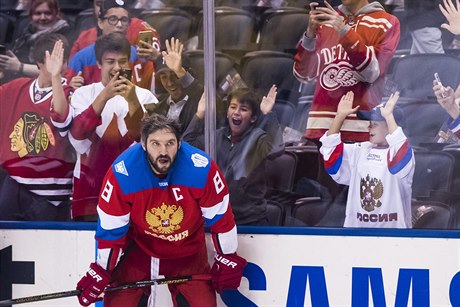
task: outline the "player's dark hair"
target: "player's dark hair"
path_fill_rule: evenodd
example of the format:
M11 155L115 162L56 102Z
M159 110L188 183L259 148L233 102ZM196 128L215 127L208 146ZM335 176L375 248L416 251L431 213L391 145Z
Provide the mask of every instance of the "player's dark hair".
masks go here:
M55 33L47 33L39 36L34 43L33 49L34 51L33 55L34 57L35 63L45 63L45 55L47 50L51 54L53 50L55 43L59 40L63 41L64 55L64 62L68 59L70 52L70 45L66 37L61 34Z
M261 112L260 109L260 105L261 99L259 95L254 91L253 91L248 88L239 88L235 90L228 94L227 99L227 104L230 105L231 100L234 99L238 100L241 104L244 104L250 107L252 112L252 116L260 117L259 116Z
M100 36L96 41L95 46L95 51L97 62L101 65L103 54L107 52L111 52L123 54L128 56L129 59L130 55L131 47L129 42L123 34L114 32L109 34Z
M181 132L181 126L178 120L172 119L167 117L163 115L154 113L153 115L147 116L142 119L141 128L141 140L146 145L148 136L153 133L159 130L163 130L164 129L169 130L175 134L177 140L180 141L181 137L182 137Z

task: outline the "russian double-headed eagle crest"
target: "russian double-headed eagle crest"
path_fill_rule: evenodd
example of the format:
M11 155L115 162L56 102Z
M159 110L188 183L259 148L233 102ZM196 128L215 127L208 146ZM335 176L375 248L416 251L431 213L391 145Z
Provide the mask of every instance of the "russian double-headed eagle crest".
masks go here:
M182 222L184 215L183 210L181 206L171 205L166 205L164 202L160 207L156 208L146 211L146 220L149 225L149 229L156 233L163 234L169 234L181 228L179 224Z
M376 207L380 207L382 204L379 199L382 197L384 189L381 180L375 178L371 178L368 174L365 178L361 178L360 189L361 206L365 211L369 212L373 211Z

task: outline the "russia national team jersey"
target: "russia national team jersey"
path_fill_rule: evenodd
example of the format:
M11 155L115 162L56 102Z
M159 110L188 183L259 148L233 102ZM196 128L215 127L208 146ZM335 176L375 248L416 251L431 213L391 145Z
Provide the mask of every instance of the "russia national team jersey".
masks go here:
M344 227L406 228L412 228L411 211L412 183L415 166L414 154L400 126L396 131L386 137L390 147L376 148L369 142L345 144L340 141L340 134L325 135L319 140L324 144L319 150L324 157L325 169L335 181L341 184L349 185L345 220Z
M297 47L294 66L294 76L302 82L317 78L313 102L308 115L306 137L312 139L319 139L329 128L336 113L338 104L342 96L352 90L354 94L354 106L360 105L362 110L368 110L381 103L383 93L385 73L399 42L400 34L400 24L396 17L385 12L379 2L372 2L364 7L354 16L345 9L343 5L339 6L338 13L345 18L345 22L352 28L341 37L331 26L319 26L316 39L309 39L303 36ZM360 120L354 114L347 117L341 129L343 140L364 141L368 140L368 121Z
M19 78L0 86L0 138L2 142L0 149L0 165L7 170L9 175L18 182L22 184L32 192L44 197L57 206L62 200L68 200L72 193L72 172L74 164L74 151L67 137L67 133L72 120L72 110L68 108L66 117L61 118L51 109L52 103L52 92L51 87L45 88L39 88L37 79ZM64 84L65 96L70 99L73 89Z
M99 199L98 208L99 217L96 238L99 243L100 255L109 257L103 250L124 247L131 238L149 256L163 259L178 258L196 254L205 242L204 225L209 226L213 234L219 234L218 245L214 240L216 250L222 253L232 253L236 251L236 228L229 202L228 190L224 177L214 161L208 155L185 142L182 142L175 159L166 177L160 179L152 171L145 152L140 144L132 146L116 159L106 175ZM105 263L99 259L98 263Z

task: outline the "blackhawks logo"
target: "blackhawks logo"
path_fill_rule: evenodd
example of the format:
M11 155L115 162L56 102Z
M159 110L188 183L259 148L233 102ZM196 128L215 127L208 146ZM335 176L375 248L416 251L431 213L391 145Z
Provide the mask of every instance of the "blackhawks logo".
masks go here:
M164 234L169 234L181 228L179 224L182 222L184 216L182 207L174 205L167 205L163 203L159 208L153 208L149 211L146 211L146 215L145 217L150 229L155 233Z
M14 126L13 130L9 136L11 144L11 151L17 152L18 156L21 158L28 154L37 155L48 149L49 145L55 146L56 142L51 128L44 118L36 113L24 113Z
M368 175L366 177L361 179L360 187L360 191L361 205L364 210L368 212L374 211L375 207L380 207L382 204L380 200L383 194L383 185L380 179L372 178Z

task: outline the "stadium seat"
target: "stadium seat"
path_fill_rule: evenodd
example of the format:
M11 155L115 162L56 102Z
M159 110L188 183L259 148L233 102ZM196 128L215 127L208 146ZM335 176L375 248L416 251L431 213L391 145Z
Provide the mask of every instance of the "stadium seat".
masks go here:
M291 219L287 219L285 223L289 223L289 226L295 226L305 224L305 226L314 226L319 223L324 216L330 204L330 202L322 199L318 197L308 197L297 200L291 211ZM336 226L342 226L339 222ZM301 224L298 224L300 220Z
M266 169L265 167L267 182L267 188L270 190L286 192L291 192L293 188L294 184L295 177L297 164L297 156L291 152L286 151L281 155L272 159L268 159L266 163Z
M284 225L285 213L284 207L280 204L275 201L269 200L267 202L267 212L266 212L268 220L269 226L282 226Z
M160 36L161 44L164 50L165 40L174 37L179 39L183 44L193 35L192 33L194 25L194 21L193 16L184 10L171 7L167 8L144 11L141 16L142 19L149 23L152 27L156 29Z
M73 0L58 0L61 11L65 13L70 12L77 12L92 8L92 4L93 3L88 0L81 0L77 1Z
M234 59L230 56L224 53L216 51L215 55L216 69L216 85L220 84L228 74L235 70L235 63ZM183 53L184 57L187 57L189 63L190 63L193 75L203 83L204 83L204 50L190 50Z
M0 43L1 45L5 45L11 42L12 40L12 34L14 27L15 18L12 16L2 13L0 13Z
M307 27L308 21L308 11L304 9L292 7L281 7L283 8L269 9L264 12L261 17L262 23L260 27L259 50L272 50L286 52L293 54L295 54L297 44Z
M451 192L453 180L455 158L447 152L441 151L437 151L433 152L429 151L415 151L414 155L415 159L415 169L412 186L412 198L416 200L423 200L430 199L435 192L438 195L443 195L438 192Z
M432 89L433 87L434 73L438 73L444 86L450 86L455 89L460 83L460 58L454 56L443 54L417 54L415 55L409 55L399 58L394 64L391 81L397 86L401 93L401 97L405 97L423 99L432 99L435 97Z
M253 14L246 10L233 7L215 7L215 46L216 50L228 53L233 55L239 57L246 52L254 49L255 33L255 28L256 20ZM203 44L203 16L201 11L198 24L199 48L202 48Z
M287 53L275 51L255 51L247 53L241 58L240 67L241 76L248 85L249 87L254 89L261 95L266 95L273 84L275 84L278 88L278 93L277 98L288 100L292 102L297 101L299 94L300 82L296 80L292 72L294 59L292 55Z
M451 224L453 215L453 211L452 207L444 203L435 201L412 201L412 217L413 225L412 225L414 229L447 229L451 228Z
M87 9L79 12L77 15L75 20L74 37L77 38L79 34L83 31L93 27L97 26L97 23L94 15L94 11L91 7L91 9Z
M398 105L403 111L405 116L406 126L404 130L408 138L411 145L416 146L420 146L421 144L433 142L440 129L447 119L448 116L444 109L433 99L429 100L417 99L406 99L403 97L399 100Z
M273 109L275 112L279 121L280 125L285 126L290 126L292 120L293 120L295 113L296 108L294 104L289 101L282 99L276 99Z

